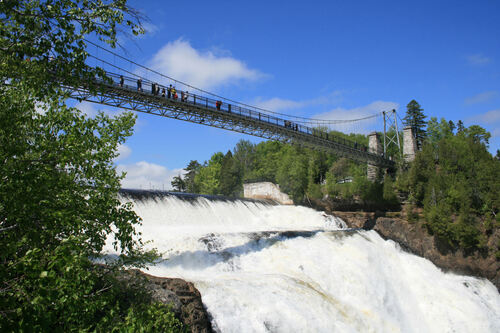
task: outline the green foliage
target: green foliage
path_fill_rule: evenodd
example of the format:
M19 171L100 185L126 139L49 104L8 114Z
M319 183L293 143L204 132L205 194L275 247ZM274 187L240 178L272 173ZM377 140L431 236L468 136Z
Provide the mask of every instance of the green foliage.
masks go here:
M453 126L443 119L438 124L436 118L431 118L428 130L428 142L417 155L408 172L400 177L398 181L398 187L408 190L417 205L424 208L425 222L429 231L447 241L450 245L468 250L483 248L485 244L483 232L488 230L492 231L492 226L481 227L481 215L485 220L489 216L496 215L500 208L500 186L498 180L500 176L500 165L487 150L487 145L490 134L476 124L466 129L459 123L457 134L453 135Z
M195 160L191 160L188 165L185 169L186 173L184 177L184 181L186 185L186 188L187 192L194 193L198 193L199 190L195 181L196 174L200 171L201 167L201 165Z
M344 158L339 159L335 156L305 148L301 148L272 141L267 141L254 145L247 141L242 140L236 146L233 153L229 152L224 155L220 153L214 154L209 162L207 162L196 171L192 188L196 193L211 194L235 195L240 194L243 182L269 181L279 184L281 189L290 196L297 203L301 203L310 199L322 199L325 194L346 199L357 199L372 203L396 205L397 200L394 194L384 199L383 190L383 185L369 182L366 178L366 165L357 163ZM356 142L361 146L368 143L366 136L355 134L348 135L337 132L330 132L340 138ZM188 182L189 171L184 178L184 182ZM191 163L185 170L191 169Z
M172 181L171 182L172 188L173 186L174 191L183 192L185 191L187 187L186 185L186 181L182 178L180 174L178 176L174 176Z
M472 141L476 143L483 144L487 147L488 147L490 137L491 139L491 134L488 132L483 128L477 125L473 125L471 126L465 130L465 135L471 139Z
M229 196L236 196L237 194L242 192L241 183L241 172L238 167L237 161L233 157L231 151L228 151L222 160L221 164L220 183L220 191L222 195Z
M85 37L91 34L114 48L117 42L117 30L120 25L126 25L134 35L143 32L137 12L128 7L125 0L102 1L98 0L65 0L53 1L31 0L6 0L0 2L0 29L1 33L0 44L1 55L0 70L2 77L2 83L6 78L21 80L31 87L37 87L31 93L41 98L60 91L60 81L70 85L83 79L88 82L96 76L104 78L102 70L93 69L85 64L88 54L85 49ZM53 72L57 73L58 81L53 79Z
M399 203L395 190L395 188L393 180L391 176L386 174L384 177L383 188L383 198L385 202L392 205L396 205Z
M142 333L151 332L165 332L167 333L188 332L188 330L173 314L168 306L160 303L153 303L155 304L132 307L131 306L123 324L112 329L112 332L134 333L138 332Z
M288 193L295 202L301 202L304 197L305 191L307 187L308 175L308 169L307 171L308 163L307 158L305 154L301 154L298 148L291 146L285 146L283 150L283 156L280 162L276 175L276 179L282 190L286 193Z
M83 80L90 83L95 76L104 78L102 70L90 68L84 64L87 57L84 38L91 35L114 46L118 27L123 23L137 33L141 31L136 13L126 6L126 1L71 0L51 1L20 0L0 2L0 289L0 331L109 331L122 325L131 307L130 299L134 299L139 307L134 313L139 317L161 309L149 307L149 297L127 287L113 277L124 264L141 267L157 258L155 251L145 252L135 227L140 224L140 219L132 210L130 204L120 204L118 193L123 176L116 173L113 160L117 157L117 148L131 133L136 118L130 113L111 118L101 114L90 120L76 110L65 105L65 92L59 88L62 83L70 85ZM99 257L108 236L115 240L113 244L120 256L105 269L95 264L89 259ZM164 324L171 323L163 312Z
M255 157L255 147L250 141L246 140L240 140L236 145L234 152L235 165L238 170L241 170L241 174L248 175L253 168Z
M195 175L195 182L199 189L199 193L213 195L220 194L220 182L221 166L224 155L220 152L213 155L208 163L205 167L201 168L199 172Z
M423 110L417 101L413 100L408 103L407 107L407 111L403 121L406 126L411 126L413 130L413 133L416 139L418 149L421 149L425 140L426 136L426 132L425 127L426 123L425 118L427 117L423 114Z
M443 117L438 124L437 117L432 117L427 124L427 142L435 146L441 139L446 138L453 136L454 125L453 122L447 122Z

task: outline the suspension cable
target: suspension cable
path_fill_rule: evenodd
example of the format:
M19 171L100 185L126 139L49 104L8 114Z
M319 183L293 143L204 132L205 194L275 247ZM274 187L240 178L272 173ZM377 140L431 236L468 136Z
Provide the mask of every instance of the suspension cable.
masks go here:
M336 124L344 124L367 120L373 118L381 116L384 111L380 111L374 114L362 118L341 120L330 120L310 118L298 116L277 112L254 106L224 97L186 83L178 80L155 70L149 68L125 57L117 53L107 49L85 38L84 41L91 44L98 48L107 52L114 56L141 68L182 85L220 99L227 101L256 110L271 114L279 115L294 119L298 123L304 123L321 125ZM114 65L98 57L89 54L89 56L119 70L134 76L145 80L146 81L150 81L137 74Z

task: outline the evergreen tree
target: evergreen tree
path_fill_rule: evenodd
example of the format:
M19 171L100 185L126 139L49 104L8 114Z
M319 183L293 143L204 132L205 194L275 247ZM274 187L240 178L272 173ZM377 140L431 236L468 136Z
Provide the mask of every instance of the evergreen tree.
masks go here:
M453 135L455 128L456 130L456 126L452 120L449 121L449 126L450 130L452 133Z
M426 132L425 128L426 124L425 118L427 117L423 114L423 110L417 101L413 100L408 103L407 107L407 111L404 120L404 125L412 127L413 131L416 141L417 145L417 149L421 149L424 141L426 137Z
M465 128L463 123L462 120L459 120L457 123L457 134L462 133L463 133Z
M240 180L240 173L233 157L231 151L228 151L222 160L221 164L220 185L220 191L222 195L228 196L232 196L239 192L241 183Z
M188 165L185 169L186 173L184 177L185 187L186 185L186 190L191 193L198 193L199 190L195 182L195 177L196 175L200 170L202 166L200 164L197 160L191 160Z
M173 179L171 182L172 188L173 186L174 191L183 192L186 190L186 183L185 181L180 174L177 176L173 177Z

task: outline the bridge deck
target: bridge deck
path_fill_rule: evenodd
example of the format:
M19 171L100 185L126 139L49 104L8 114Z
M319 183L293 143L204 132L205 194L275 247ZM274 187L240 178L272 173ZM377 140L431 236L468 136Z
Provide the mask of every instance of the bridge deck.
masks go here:
M114 83L110 84L100 81L97 95L91 92L85 84L78 87L66 87L71 97L80 100L84 100L105 105L132 110L224 129L264 138L303 146L383 167L394 167L394 162L372 152L368 151L367 147L334 135L280 118L236 105L224 103L217 107L217 100L190 93L187 99L163 97L161 93L156 94L152 93L151 82L142 82L142 91L138 90L134 80L130 78L124 78L123 85L115 82L119 80L119 76L111 73L106 74L114 79ZM167 87L160 86L161 89Z

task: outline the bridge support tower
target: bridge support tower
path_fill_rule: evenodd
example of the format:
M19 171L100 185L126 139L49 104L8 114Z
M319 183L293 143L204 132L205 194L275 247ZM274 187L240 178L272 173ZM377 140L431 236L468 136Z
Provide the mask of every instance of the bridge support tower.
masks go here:
M415 159L415 155L417 150L416 139L413 132L413 128L409 126L406 126L403 130L403 147L404 159L406 162L410 162L414 160Z
M370 152L375 154L380 155L382 154L382 147L380 143L379 136L378 132L373 132L368 135L369 143L369 150ZM373 182L378 181L380 178L380 171L381 173L380 167L377 166L373 164L368 163L367 168L367 179Z

